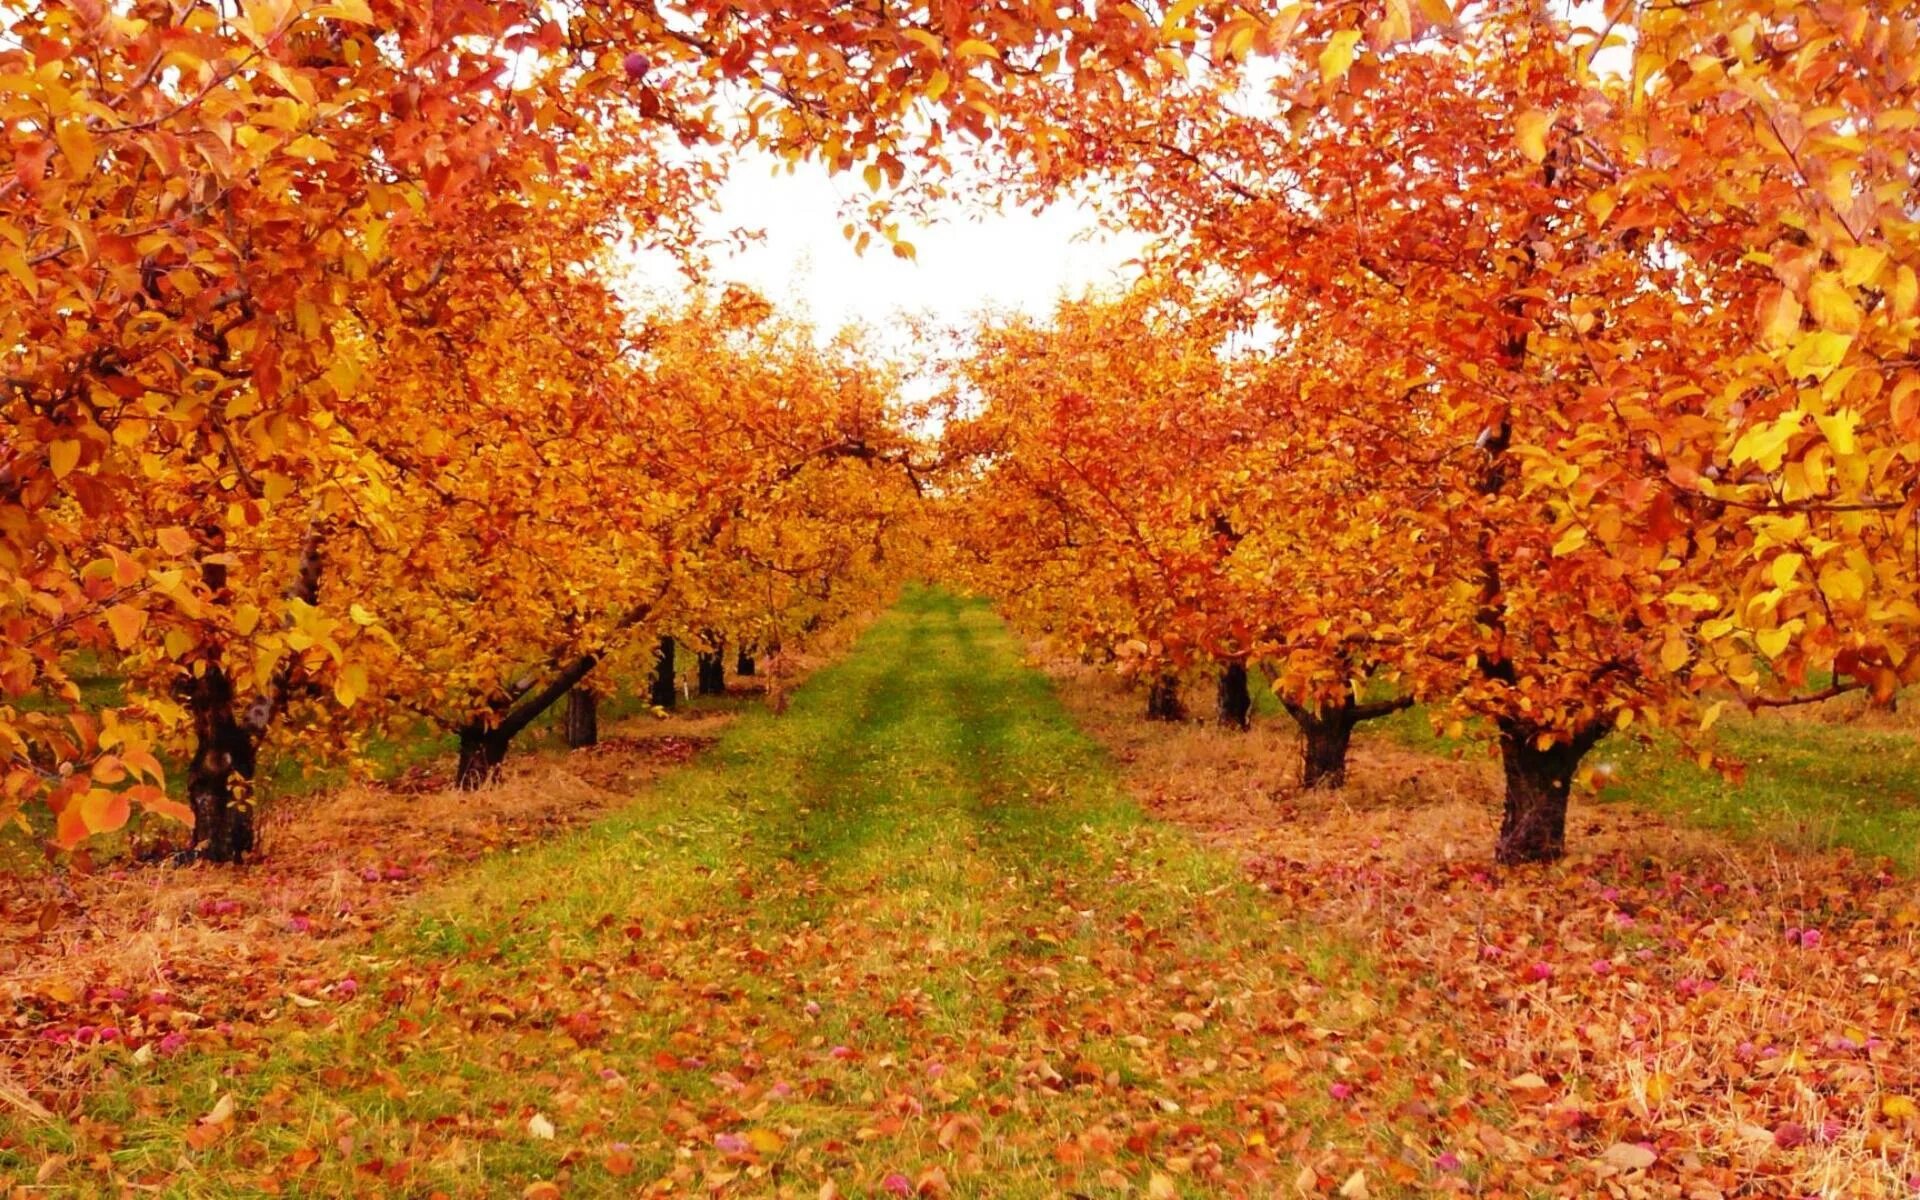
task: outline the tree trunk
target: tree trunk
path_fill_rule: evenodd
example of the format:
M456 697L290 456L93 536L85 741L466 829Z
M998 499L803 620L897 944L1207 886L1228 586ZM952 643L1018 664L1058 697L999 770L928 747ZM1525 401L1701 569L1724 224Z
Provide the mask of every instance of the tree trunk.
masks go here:
M202 674L188 681L185 688L195 727L196 749L187 774L187 798L194 815L191 857L218 863L240 863L255 847L254 799L252 786L257 764L257 735L235 718L232 684L217 662L209 662Z
M1345 786L1349 753L1354 730L1361 723L1410 708L1414 701L1410 696L1360 705L1348 697L1338 705L1322 705L1314 710L1287 700L1284 705L1302 732L1302 788L1338 789Z
M1217 696L1219 721L1229 728L1245 731L1251 727L1252 699L1249 687L1248 670L1245 661L1235 660L1224 663L1219 674Z
M459 731L459 748L455 785L461 791L476 791L498 780L501 773L501 767L510 745L511 736L503 736L499 730L469 726Z
M1186 711L1181 699L1178 677L1168 672L1157 677L1149 689L1147 703L1147 716L1148 720L1173 722L1186 720Z
M1339 789L1346 785L1347 760L1353 732L1358 721L1357 708L1350 700L1337 706L1325 705L1316 710L1290 703L1286 706L1302 733L1302 765L1301 786L1306 789Z
M736 664L736 674L742 677L754 677L757 672L757 662L750 649L743 646L738 652Z
M568 693L568 704L565 715L563 732L566 744L571 748L578 749L596 745L598 738L597 697L592 691L582 686L577 686Z
M662 637L659 642L655 669L650 692L650 701L656 707L670 710L676 707L678 698L675 674L675 643L671 637Z
M699 653L697 660L697 683L698 693L703 696L719 696L725 694L725 667L723 651L717 648L713 651Z
M1501 750L1506 787L1502 824L1496 848L1496 861L1508 865L1556 861L1564 855L1566 815L1573 777L1586 753L1600 740L1605 727L1592 727L1576 731L1570 739L1558 740L1542 751L1537 744L1542 731L1527 723L1507 719L1499 721Z

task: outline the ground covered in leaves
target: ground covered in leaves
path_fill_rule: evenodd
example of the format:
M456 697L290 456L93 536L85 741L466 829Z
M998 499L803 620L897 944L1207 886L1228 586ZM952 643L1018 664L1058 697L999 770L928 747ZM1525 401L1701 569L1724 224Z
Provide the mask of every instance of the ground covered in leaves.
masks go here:
M749 713L707 754L591 828L453 875L410 904L394 930L286 993L275 1011L219 1025L171 1053L90 1043L91 1086L41 1121L15 1120L0 1143L0 1173L81 1193L149 1187L186 1194L620 1195L637 1193L1042 1195L1269 1191L1300 1176L1305 1159L1364 1158L1375 1131L1337 1115L1338 1043L1378 1019L1367 969L1339 944L1275 924L1261 895L1228 860L1144 819L986 610L923 594L875 626L858 650L795 694L786 714ZM1449 1071L1443 1063L1394 1081L1404 1096L1435 1104Z
M1480 1169L1507 1194L1920 1196L1920 894L1913 879L1847 852L1809 853L1678 825L1628 803L1575 803L1567 861L1549 869L1499 870L1488 861L1498 822L1499 766L1487 753L1451 759L1409 750L1382 732L1357 739L1350 786L1335 795L1300 794L1293 733L1269 723L1246 735L1203 725L1157 726L1138 719L1139 701L1084 667L1049 661L1066 705L1118 758L1143 805L1238 858L1278 902L1276 918L1308 923L1358 944L1395 997L1392 1020L1432 1036L1432 1050L1462 1064L1455 1101L1488 1116L1462 1124L1445 1162ZM1371 1120L1398 1101L1380 1086L1408 1068L1395 1054L1352 1046L1356 1083L1345 1102Z
M1491 869L1492 769L1363 741L1352 786L1335 797L1298 795L1289 734L1146 725L1108 681L1023 667L1005 631L983 608L919 592L778 708L744 714L704 753L666 774L709 734L640 723L607 750L524 766L518 780L474 800L419 788L346 792L281 830L269 864L242 875L204 871L94 876L8 935L6 1077L0 1077L0 1183L30 1195L939 1196L1914 1195L1917 919L1912 884L1862 861L1781 853L1672 828L1626 805L1580 806L1566 866L1501 874Z
M0 1097L10 1097L16 1113L36 1114L75 1103L121 1055L145 1062L223 1041L233 1028L270 1023L290 1007L315 1007L358 991L355 966L406 899L486 855L512 855L628 803L636 790L711 744L730 717L722 710L662 721L646 716L621 723L597 746L558 757L511 759L505 782L478 796L450 791L448 770L419 766L387 781L359 784L271 809L262 827L263 865L243 872L125 861L85 873L54 871L0 876L0 1066Z

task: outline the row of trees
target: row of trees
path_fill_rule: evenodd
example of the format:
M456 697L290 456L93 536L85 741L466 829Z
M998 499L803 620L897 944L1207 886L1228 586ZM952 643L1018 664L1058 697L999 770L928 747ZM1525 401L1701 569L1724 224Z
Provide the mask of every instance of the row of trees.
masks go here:
M1686 4L1609 3L1586 31L1537 3L1336 5L1218 26L1188 84L1166 86L1150 119L1127 86L1045 112L1078 135L1044 166L1009 180L1045 193L1067 179L1105 181L1093 195L1160 242L1132 295L1063 306L1052 321L987 327L967 370L952 448L973 458L962 505L973 569L1017 608L1150 676L1197 661L1264 664L1308 733L1308 778L1335 778L1353 722L1418 699L1446 723L1479 717L1497 733L1508 789L1497 857L1513 863L1560 856L1568 791L1581 757L1610 729L1667 727L1695 747L1728 703L1783 705L1860 688L1882 699L1920 679L1920 499L1920 223L1911 205L1920 165L1920 17L1911 6L1708 0Z
M673 311L636 315L616 297L622 254L640 243L668 250L699 277L701 213L736 146L900 177L908 161L939 165L947 136L987 132L988 31L1012 44L1051 35L1017 4L883 11L825 1L785 6L497 3L493 0L49 0L7 8L0 38L0 454L0 821L44 810L67 847L145 810L192 821L197 852L224 861L251 848L250 783L267 748L320 750L382 728L430 722L459 735L463 785L487 780L518 733L562 697L598 687L609 668L648 671L660 636L709 647L778 640L882 585L914 486L892 409L890 369L850 341L824 345L750 295L701 296ZM82 693L77 671L98 670L125 683L117 702ZM166 787L165 757L186 765L185 796ZM889 232L881 206L854 220Z
M164 792L157 750L184 749L197 838L218 858L245 850L231 790L288 721L431 719L461 734L465 780L485 779L527 720L666 631L706 646L875 570L914 488L885 369L848 344L818 349L742 295L636 320L611 290L618 249L650 242L701 268L700 214L733 148L751 144L858 173L878 196L848 213L855 237L899 244L888 214L940 186L956 144L1000 187L1039 201L1073 189L1161 244L1141 295L988 335L970 377L986 410L952 434L982 465L965 479L970 526L994 573L1151 672L1195 658L1269 662L1283 696L1335 742L1368 701L1418 698L1498 728L1511 782L1502 858L1553 857L1573 765L1604 731L1637 722L1700 730L1730 698L1771 704L1856 687L1884 696L1915 677L1920 298L1914 213L1920 26L1912 7L1791 0L1609 1L1586 32L1531 0L1061 6L1018 0L925 4L435 0L41 0L9 9L0 43L0 117L12 164L0 179L0 818L45 803L66 843L122 824L134 805L187 816ZM125 704L83 698L73 669L100 656L129 680Z

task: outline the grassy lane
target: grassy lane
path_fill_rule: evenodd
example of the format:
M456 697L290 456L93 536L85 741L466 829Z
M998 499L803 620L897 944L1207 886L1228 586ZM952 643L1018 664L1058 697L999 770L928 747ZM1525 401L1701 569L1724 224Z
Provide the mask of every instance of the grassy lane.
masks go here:
M49 1151L71 1155L55 1179L79 1192L135 1181L178 1195L338 1194L384 1188L425 1195L627 1195L653 1188L751 1195L1270 1194L1312 1164L1337 1188L1359 1159L1392 1160L1401 1184L1414 1185L1439 1147L1379 1114L1427 1111L1446 1081L1422 1065L1387 1074L1357 1067L1345 1048L1364 1038L1367 1063L1398 1059L1400 1031L1377 1019L1365 964L1336 944L1282 923L1236 866L1144 820L988 611L937 593L917 593L876 625L848 659L814 677L783 716L749 714L709 754L612 819L536 851L492 861L428 897L376 957L346 964L267 1027L233 1030L228 1051L122 1064L86 1118L0 1138L0 1175L30 1173ZM1394 1181L1373 1172L1372 1195L1393 1194Z

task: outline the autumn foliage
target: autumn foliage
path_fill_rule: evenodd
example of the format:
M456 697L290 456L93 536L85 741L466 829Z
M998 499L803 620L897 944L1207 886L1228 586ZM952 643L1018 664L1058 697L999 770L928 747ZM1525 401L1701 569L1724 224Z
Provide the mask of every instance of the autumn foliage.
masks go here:
M912 522L936 513L952 561L1019 611L1149 681L1169 714L1173 673L1210 663L1238 723L1257 668L1307 732L1306 782L1338 782L1354 724L1419 701L1443 727L1479 721L1498 741L1507 779L1501 860L1556 858L1579 761L1610 730L1668 729L1707 762L1719 713L1863 689L1882 701L1915 679L1920 291L1912 213L1916 25L1905 8L1787 0L1605 5L1576 19L1524 2L1305 4L1269 13L1193 0L1083 12L1044 5L644 4L105 4L76 0L15 10L0 51L10 169L0 183L0 335L7 428L0 444L1 816L44 810L65 847L147 812L193 822L204 854L244 856L258 758L424 721L458 736L465 784L490 779L515 736L565 696L586 704L611 672L644 676L665 637L704 655L780 643L925 562ZM618 294L621 254L661 246L702 274L701 206L744 146L855 173L876 197L852 207L849 235L908 257L898 207L944 191L960 144L997 190L1040 202L1072 193L1154 238L1133 292L1065 304L1052 322L984 326L957 361L940 481L896 402L896 369L856 338L824 342L748 295L700 293L679 310L637 314ZM90 663L122 682L112 703L82 697L74 672Z
M28 846L54 869L1 877L0 1187L36 1151L36 1186L87 1170L115 1186L412 1191L603 1185L608 1194L865 1193L1680 1195L1915 1193L1917 910L1894 868L1681 832L1627 805L1568 820L1592 759L1645 750L1739 778L1740 714L1836 700L1891 706L1920 675L1920 0L796 0L8 0L0 26L0 851ZM772 161L834 173L854 246L912 261L906 223L951 200L1084 205L1146 246L1124 283L1030 314L986 314L937 347L924 328L829 331L715 271L715 201L734 166ZM1355 730L1408 709L1488 759L1366 752L1348 775ZM787 713L786 669L904 593L907 598ZM761 674L767 701L696 764L738 704L675 704L727 692L730 674ZM638 298L636 256L662 256L686 281L668 300ZM376 783L367 760L403 744L442 758ZM306 767L350 778L301 804L272 783ZM982 599L989 595L1062 685L1051 695ZM563 762L523 753L549 723L575 751ZM1301 736L1264 725L1274 700Z
M306 744L328 744L316 721L360 732L405 714L455 729L486 772L524 723L589 677L602 659L666 634L770 640L868 586L903 479L884 377L851 343L821 349L744 297L637 320L616 297L619 253L635 243L665 248L699 274L698 215L733 146L751 145L901 181L905 156L937 158L947 129L988 132L967 68L992 53L962 10L902 22L824 3L743 13L732 6L591 4L556 13L532 4L48 3L10 9L0 36L0 98L10 162L0 186L0 332L6 423L0 450L1 818L45 806L62 846L120 827L136 809L193 822L204 853L234 859L251 847L248 791L264 742L296 719ZM86 701L73 678L88 663L126 681L117 703ZM1017 39L1042 35L1014 9L978 13ZM184 787L167 788L158 750L187 765Z
M1086 98L1030 89L1023 99L1076 131L1075 149L1005 179L1044 195L1068 180L1115 180L1097 193L1115 216L1154 234L1159 248L1135 294L1064 307L1049 326L984 331L953 448L979 457L970 477L974 576L1089 647L1147 675L1197 662L1262 662L1307 730L1414 698L1446 726L1478 719L1496 734L1507 773L1504 862L1559 856L1568 795L1580 759L1609 730L1667 728L1711 761L1706 735L1728 704L1775 706L1860 689L1882 700L1916 679L1915 334L1920 328L1909 196L1915 139L1913 14L1874 6L1783 3L1610 4L1585 28L1534 5L1384 4L1235 17L1202 39L1183 4L1165 13L1167 39L1206 49L1149 103L1119 84Z

